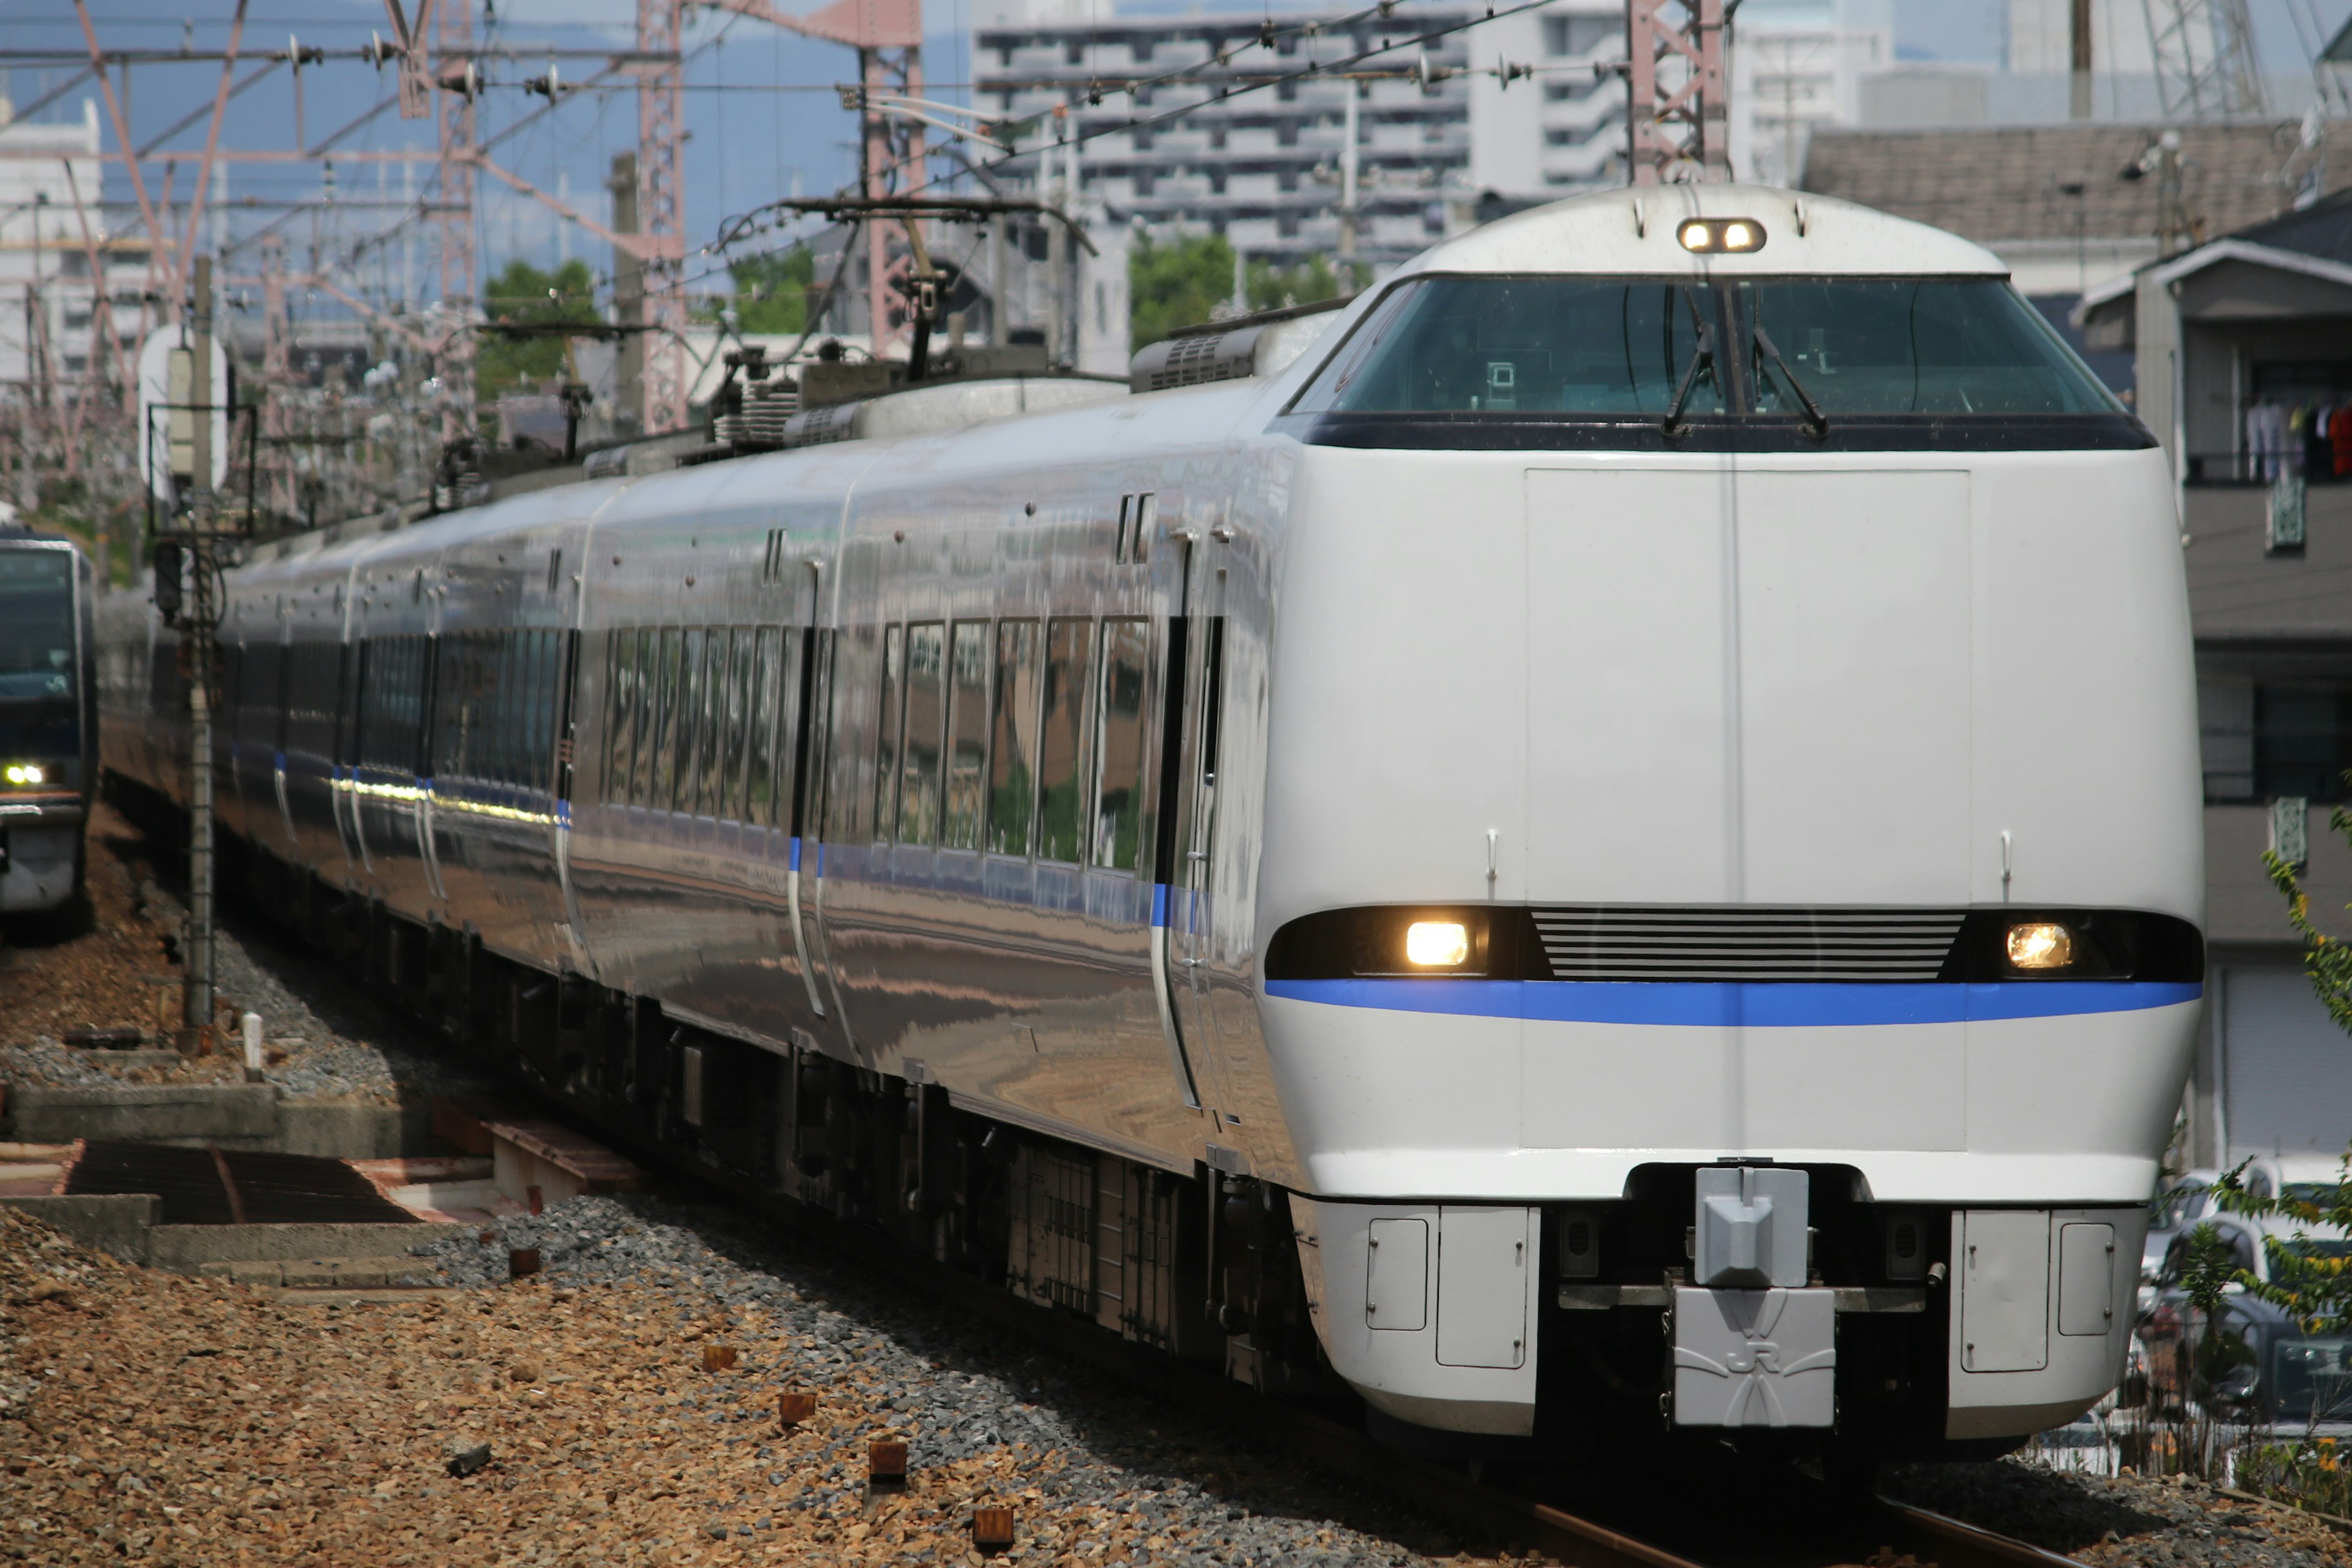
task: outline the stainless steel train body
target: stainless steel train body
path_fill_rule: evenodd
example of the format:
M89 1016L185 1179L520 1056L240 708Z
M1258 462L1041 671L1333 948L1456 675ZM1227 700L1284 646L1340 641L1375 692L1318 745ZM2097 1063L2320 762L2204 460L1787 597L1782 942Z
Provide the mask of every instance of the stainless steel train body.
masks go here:
M92 571L89 559L68 539L0 530L0 914L57 910L79 896L83 887L85 824L98 761Z
M1496 224L1431 251L1357 302L1280 374L893 441L860 441L546 491L391 532L274 545L233 578L221 812L287 910L449 1028L499 1049L583 1111L751 1185L820 1202L1055 1305L1268 1385L1338 1373L1390 1420L1496 1436L1596 1429L1632 1410L1687 1427L1783 1427L1879 1452L2004 1445L2094 1403L2120 1370L2145 1203L2186 1068L2200 993L2199 802L2186 596L2164 459L1966 243L1839 203L1733 185L1586 197ZM177 691L109 686L108 767L177 798ZM169 637L141 607L117 612L123 672L169 672ZM1898 322L1848 352L1848 316Z

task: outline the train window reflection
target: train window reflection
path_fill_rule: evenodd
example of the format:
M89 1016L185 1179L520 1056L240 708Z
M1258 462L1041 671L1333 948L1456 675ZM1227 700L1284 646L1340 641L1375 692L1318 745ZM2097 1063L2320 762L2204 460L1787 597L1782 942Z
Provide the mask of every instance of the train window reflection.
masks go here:
M1296 412L1576 414L1663 416L1688 375L1685 414L1801 415L1792 376L1824 414L2003 415L2115 413L2120 406L2006 281L1989 279L1781 278L1738 280L1555 277L1430 277L1403 284L1368 315L1292 406ZM1713 340L1714 363L1698 352L1701 323Z
M702 651L698 673L694 679L694 700L686 715L692 731L685 742L680 812L713 816L719 784L718 755L720 737L728 631L725 627L701 627Z
M877 840L887 840L894 835L897 817L898 760L901 726L900 693L904 670L904 627L893 625L884 628L881 707L878 721L874 830Z
M1092 862L1099 867L1131 870L1138 865L1145 754L1148 624L1140 619L1106 619L1102 629L1101 687L1097 746L1098 767Z
M1462 412L1575 411L1664 415L1687 373L1693 379L1683 412L1693 415L1723 414L1727 400L1717 373L1698 355L1700 326L1720 339L1719 303L1712 289L1681 279L1654 279L1440 277L1407 283L1369 316L1293 406L1298 411Z
M748 820L744 804L751 706L751 687L753 660L753 634L749 627L736 627L730 635L726 740L723 765L727 799L720 815L733 820Z
M704 632L700 627L680 628L677 673L673 689L675 717L668 721L671 731L671 784L667 794L655 804L664 809L684 813L692 812L695 788L695 742L701 702Z
M1736 285L1736 308L1750 358L1749 378L1759 413L1801 414L1801 400L1760 344L1769 341L1822 412L1835 413L2060 414L2116 412L2117 404L2073 356L2042 316L1997 280L1849 279L1760 280Z
M757 633L748 710L749 744L746 820L761 826L772 826L777 818L775 793L777 739L781 731L783 683L783 635L781 627L761 627Z
M901 843L927 845L936 842L940 815L940 782L943 726L944 627L940 623L912 624L907 629L905 723L898 837Z
M616 630L608 642L606 690L608 694L604 795L609 802L624 803L629 795L629 780L634 760L634 724L636 706L637 633L633 627Z
M1039 683L1042 673L1043 640L1039 623L1034 620L1006 620L998 625L993 703L992 750L988 791L988 849L998 854L1026 857L1031 847L1038 749Z
M668 810L672 805L677 775L676 738L679 721L683 635L680 628L672 627L661 629L657 655L652 768L646 804L655 809Z
M1038 853L1045 859L1073 863L1082 862L1087 836L1084 753L1087 732L1087 697L1093 625L1088 619L1055 619L1048 622L1040 740L1039 775Z
M988 623L984 621L956 622L950 643L947 783L942 845L950 848L977 849L981 846L983 809L983 784L988 721Z
M643 807L649 799L659 706L660 636L657 628L640 628L637 632L635 712L633 739L634 757L627 785L627 797L631 804Z

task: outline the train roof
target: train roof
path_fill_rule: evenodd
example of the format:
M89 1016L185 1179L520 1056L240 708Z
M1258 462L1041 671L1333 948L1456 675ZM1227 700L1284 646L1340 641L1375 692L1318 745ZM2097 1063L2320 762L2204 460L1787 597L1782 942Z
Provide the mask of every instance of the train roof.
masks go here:
M1662 184L1594 193L1514 214L1431 248L1398 268L1397 278L1420 273L1575 274L1808 275L2006 277L2009 268L1994 253L1948 232L1835 198L1755 184ZM1677 237L1681 224L1695 217L1750 220L1766 237L1761 248L1744 254L1694 254Z

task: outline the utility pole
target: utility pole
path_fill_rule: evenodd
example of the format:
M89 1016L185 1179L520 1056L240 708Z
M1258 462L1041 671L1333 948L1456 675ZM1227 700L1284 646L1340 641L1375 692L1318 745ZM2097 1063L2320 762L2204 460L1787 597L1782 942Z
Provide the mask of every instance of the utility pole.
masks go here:
M212 257L200 255L194 261L191 324L193 346L191 374L193 455L189 503L183 522L188 537L185 552L189 581L185 605L186 645L189 650L190 754L189 919L184 954L181 1049L184 1055L205 1054L210 1049L215 1002L215 923L214 760L212 692L219 612L215 595L219 581L215 535L219 499L213 489L213 329Z
M2158 236L2160 258L2168 258L2189 248L2195 237L2183 202L2181 139L2178 130L2168 129L2162 132L2152 153L2158 182Z
M2093 28L2092 0L2071 0L2070 78L2070 117L2078 121L2093 118Z
M1359 100L1361 88L1358 82L1347 80L1339 169L1340 187L1339 250L1341 288L1353 291L1358 286L1356 266L1359 238L1360 118Z
M646 315L643 264L627 246L614 247L614 298L615 324L622 329L615 364L615 407L619 420L638 434L650 433L646 417L648 412L644 382L646 346L642 331ZM638 157L632 152L614 155L608 186L612 198L612 232L622 237L638 234Z

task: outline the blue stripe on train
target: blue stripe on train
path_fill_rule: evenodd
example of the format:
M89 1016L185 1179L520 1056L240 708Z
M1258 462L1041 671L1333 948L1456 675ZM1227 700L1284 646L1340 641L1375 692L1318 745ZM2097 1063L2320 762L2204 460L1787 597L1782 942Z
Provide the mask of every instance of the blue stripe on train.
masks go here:
M1550 1021L1700 1026L1735 1025L1764 1027L1934 1024L2061 1016L2149 1009L2196 1002L2202 985L2191 983L2047 982L1979 984L1542 982L1400 978L1267 982L1268 995L1326 1005L1406 1012Z

